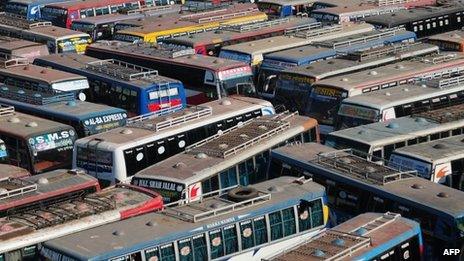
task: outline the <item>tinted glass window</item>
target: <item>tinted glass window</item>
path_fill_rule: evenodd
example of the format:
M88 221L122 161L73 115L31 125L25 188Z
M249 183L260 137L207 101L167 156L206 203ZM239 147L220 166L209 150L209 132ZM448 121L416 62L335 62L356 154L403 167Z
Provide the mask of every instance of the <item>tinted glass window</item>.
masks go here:
M274 240L282 238L283 236L282 219L280 211L279 211L269 214L269 218L271 234L271 240Z

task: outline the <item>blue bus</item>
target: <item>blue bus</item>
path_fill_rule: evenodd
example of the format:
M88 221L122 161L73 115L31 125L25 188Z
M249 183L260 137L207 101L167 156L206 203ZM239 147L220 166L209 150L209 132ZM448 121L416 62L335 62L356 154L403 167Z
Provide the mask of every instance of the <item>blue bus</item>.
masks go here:
M71 0L11 0L6 3L5 8L6 12L15 14L20 15L24 17L28 20L37 20L41 19L41 10L45 5L55 3L70 1Z
M464 192L418 177L416 171L399 171L391 166L370 161L355 154L360 154L352 149L338 150L316 143L303 144L279 148L271 152L270 176L278 177L282 175L311 176L314 181L326 187L329 205L331 209L331 219L338 223L364 212L382 212L391 211L419 222L424 235L426 260L442 260L445 248L464 249L464 196ZM456 260L462 260L463 254L455 256Z
M389 212L383 213L375 213L369 212L357 216L339 225L316 236L315 238L286 250L282 253L267 260L282 261L309 260L318 260L318 256L327 260L396 260L400 261L407 260L421 260L423 249L423 244L422 235L419 223L409 219L404 218L399 214Z
M277 17L286 17L296 15L308 15L312 8L312 3L313 5L314 0L261 0L256 3L259 10L266 13L267 15Z
M318 234L326 228L328 213L324 187L310 180L281 177L276 179L262 182L249 187L234 187L218 191L197 201L169 207L163 211L144 215L108 224L45 242L40 253L48 260L56 261L60 260L138 260L196 260L200 261L216 259L227 260L260 260Z
M102 60L88 56L75 54L59 54L41 57L34 60L35 64L77 74L87 77L90 87L87 91L87 97L89 101L96 102L125 109L131 117L157 111L173 107L185 107L186 103L186 94L182 82L166 77L159 75L158 71L112 59L108 60Z
M123 109L112 107L105 105L76 100L73 93L61 93L61 94L42 92L38 92L31 90L23 89L14 86L0 85L0 103L15 107L17 111L63 123L71 126L76 130L78 137L83 137L103 132L115 128L120 127L125 125L127 116L127 112Z
M351 52L394 43L407 42L413 42L417 39L415 33L407 31L401 28L395 28L390 30L377 30L350 36L342 37L331 40L316 42L307 46L289 49L264 55L264 59L259 72L258 81L258 90L264 90L273 89L274 86L268 86L272 79L276 78L279 73L288 68L309 64L313 62L335 57L339 55Z

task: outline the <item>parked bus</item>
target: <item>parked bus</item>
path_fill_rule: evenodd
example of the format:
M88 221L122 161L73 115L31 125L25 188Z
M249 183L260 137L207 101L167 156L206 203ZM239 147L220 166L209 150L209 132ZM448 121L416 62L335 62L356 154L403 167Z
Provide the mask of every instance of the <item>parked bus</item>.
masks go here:
M187 147L185 152L176 155L141 170L133 176L131 182L135 185L152 189L160 193L163 197L165 204L181 200L185 200L189 202L197 200L203 194L237 185L245 186L269 179L266 172L271 148L294 142L318 142L319 138L317 126L317 122L310 118L293 114L284 113L279 115L265 116L251 120L241 125L230 128L220 133Z
M400 166L411 169L415 169L421 177L430 180L434 182L443 184L456 189L464 190L464 177L463 173L464 153L464 134L424 143L408 146L394 150L390 157L390 164L394 164Z
M41 9L47 4L70 1L68 0L8 0L5 5L5 12L6 12L23 16L28 20L41 20Z
M460 104L444 108L420 113L394 119L391 119L388 123L378 122L337 131L328 134L326 144L332 147L339 148L345 148L350 147L355 148L364 153L371 155L375 158L380 158L389 159L391 154L395 149L407 146L441 139L462 134L462 129L464 125L462 117L463 104Z
M383 28L389 28L401 26L407 28L405 29L416 33L418 37L422 37L454 30L459 29L464 25L464 6L461 2L453 5L433 6L406 10L402 10L389 14L384 14L366 18L365 21L378 27Z
M260 260L320 233L326 227L328 215L324 188L309 180L283 177L267 181L248 187L217 191L211 196L195 202L168 208L161 212L149 214L101 226L57 239L48 241L43 244L42 255L53 261L64 260L157 260L213 260L217 259L238 260ZM122 236L116 241L114 233Z
M186 147L234 126L250 119L264 115L274 114L274 107L268 102L252 98L240 97L230 98L210 102L201 106L189 107L180 111L171 112L168 116L161 111L129 119L126 127L116 129L103 133L84 138L78 140L74 151L73 166L82 169L101 180L102 184L109 184L124 181L131 177L137 172L164 159L184 151Z
M52 26L50 22L36 21L28 21L23 18L14 16L14 15L4 13L0 13L0 34L8 36L15 37L40 43L47 45L50 53L57 53L72 52L83 53L88 44L92 41L88 34L68 29Z
M73 93L56 94L52 94L45 92L37 92L12 86L0 85L0 103L7 105L14 106L17 111L59 122L72 126L75 130L78 137L83 137L107 131L115 128L124 126L126 122L127 112L123 109L112 107L105 105L76 100Z
M46 6L41 9L42 19L52 22L54 25L67 28L70 28L73 20L94 16L116 13L122 9L137 9L146 3L142 0L111 0L107 1L93 0L76 0L78 1L73 1L50 4L44 5Z
M442 108L464 103L464 76L460 76L436 81L428 81L423 84L405 84L398 88L384 89L378 91L355 96L347 98L342 101L334 121L336 130L348 128L380 121L387 122L392 119L426 111Z
M6 146L10 164L27 169L32 175L55 169L70 167L72 159L72 150L76 135L75 130L70 126L52 121L16 112L12 106L0 106L2 113L0 116L0 138L4 141Z
M25 178L31 176L31 174L25 169L15 166L1 163L2 162L4 162L5 158L6 157L0 157L0 181L1 180L5 178ZM0 152L0 154L2 150L0 147ZM2 145L0 145L1 148Z
M335 23L359 21L363 20L367 17L374 16L387 13L393 13L399 10L406 9L402 6L390 5L381 6L370 3L366 1L366 3L362 3L357 5L348 3L346 5L334 7L315 10L311 11L311 17L321 22L326 23Z
M397 62L401 60L439 52L438 46L417 42L412 43L400 43L384 46L349 52L336 58L325 60L315 62L309 65L305 65L287 68L283 71L278 73L275 78L271 78L266 86L262 89L262 95L266 95L275 104L284 105L286 109L302 113L306 113L306 108L307 102L312 86L320 80L343 74L351 73L392 63Z
M420 79L429 79L455 75L464 69L464 60L462 55L455 53L441 53L441 54L423 57L382 66L376 68L329 78L319 81L315 84L311 88L307 102L305 115L316 118L321 125L321 132L325 134L333 130L335 118L342 100L349 97L392 87L414 82Z
M40 43L20 39L6 36L0 36L0 53L4 53L14 57L26 58L32 63L35 58L46 55L49 55L49 51L47 45Z
M101 60L88 56L76 54L69 54L63 55L57 54L36 59L35 64L85 76L88 80L90 88L86 90L86 96L88 101L118 107L127 110L130 116L135 116L172 107L180 107L182 108L186 106L186 96L184 86L180 81L159 75L158 71L128 63L112 59L108 60Z
M435 0L375 0L371 1L357 0L352 0L348 1L344 0L320 0L314 2L313 6L313 10L316 10L326 8L341 6L345 6L348 4L352 5L367 4L373 4L379 6L379 7L384 6L394 5L401 6L405 8L411 8L423 6L431 6L436 5L437 1Z
M420 224L412 220L401 217L401 215L389 212L383 213L377 213L367 212L359 215L335 227L321 233L308 241L302 243L285 250L275 256L264 261L271 261L321 260L321 257L328 260L422 260L423 242Z
M303 14L308 15L311 10L312 5L315 0L289 0L291 1L285 0L261 0L257 2L257 4L259 10L271 16L282 17L286 17L290 16Z
M143 26L119 30L115 33L114 38L116 40L131 42L144 42L155 43L171 37L209 30L217 29L222 26L233 25L237 25L263 21L267 20L267 15L248 5L244 6L248 8L241 7L242 4L236 4L220 12L216 12L212 14L207 13L203 14L202 13L196 14L184 15L177 19L168 19L162 20L156 23L144 23Z
M445 248L462 249L464 242L463 237L464 207L461 202L464 198L464 192L441 185L416 176L416 171L402 171L361 158L352 150L336 150L317 143L308 143L278 148L271 153L271 170L276 176L292 174L298 176L311 176L314 181L326 187L328 195L328 200L332 219L340 223L354 216L367 212L382 212L391 211L416 221L420 223L425 243L424 260L441 260ZM462 252L459 256L449 257L458 260L462 259Z
M196 53L215 56L219 55L221 47L233 44L271 37L273 36L282 35L288 30L313 23L315 20L310 18L298 17L291 17L289 18L283 18L249 24L224 27L216 30L176 37L164 40L165 43L180 45L195 49Z
M311 45L284 50L264 55L264 59L259 71L258 82L258 90L264 90L269 88L264 85L268 85L270 80L275 79L277 74L287 68L309 64L318 61L335 57L342 53L382 46L393 43L397 43L414 42L416 39L416 35L403 29L397 28L390 30L377 30L359 34L322 41L315 42Z
M457 30L449 32L438 34L432 35L427 38L427 42L435 45L439 46L441 50L448 51L464 52L464 32L461 28L461 30Z
M129 63L150 68L158 71L161 75L174 78L182 81L186 90L187 104L201 104L205 102L226 96L237 94L248 96L252 96L256 95L255 89L253 83L251 67L242 62L219 58L201 55L196 55L194 50L165 44L156 46L145 44L140 45L117 42L100 42L92 45L87 48L86 54L101 59L115 59Z
M0 257L4 260L11 260L15 259L26 260L39 260L39 244L45 241L68 235L80 231L154 211L162 209L163 205L162 199L160 195L151 191L133 186L125 185L118 185L99 192L86 195L72 196L65 197L66 202L56 202L44 207L37 206L14 214L9 215L5 218L0 220L0 225L3 227L7 226L14 227L12 230L4 231L2 235L5 239L0 246ZM33 189L33 184L23 183L16 189Z
M316 41L321 41L334 39L338 37L348 36L371 31L375 28L373 26L365 23L359 24L352 24L352 23L322 27L321 23L314 23L308 25L294 28L285 32L285 35L272 37L253 41L226 46L222 47L218 57L229 59L237 60L245 62L253 67L253 69L257 72L258 68L262 63L264 55L270 53L288 49L308 45Z

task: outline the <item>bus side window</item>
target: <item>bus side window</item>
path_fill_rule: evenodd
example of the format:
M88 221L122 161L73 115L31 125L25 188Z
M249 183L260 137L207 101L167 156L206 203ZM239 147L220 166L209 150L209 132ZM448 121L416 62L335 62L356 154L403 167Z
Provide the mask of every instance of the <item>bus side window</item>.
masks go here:
M160 247L160 252L161 256L160 260L163 261L172 261L176 259L176 256L173 243L171 243Z
M193 260L192 242L190 238L185 239L181 240L180 240L176 243L178 244L179 258L180 261L184 261Z
M237 230L234 223L234 225L224 227L223 232L224 241L225 249L225 255L228 255L234 253L238 251L238 243Z
M256 182L260 182L266 180L266 173L268 162L268 157L269 159L268 152L269 151L264 152L264 153L257 156L256 155L255 162L256 166L255 164L256 175L255 180Z
M392 144L388 145L387 144L384 148L384 158L388 160L390 157L390 156L394 149L394 145Z
M292 235L296 233L296 229L295 212L293 207L289 208L282 210L282 214L284 231L284 237L286 237Z
M269 218L271 237L271 241L279 239L283 237L283 229L281 212L279 211L274 212L269 214Z
M144 251L145 259L146 260L159 260L160 258L159 248L157 247L149 249L148 249Z
M255 233L254 233L252 224L251 220L249 221L245 221L240 223L240 228L241 238L242 248L243 250L254 247L255 245Z
M205 234L201 234L193 237L193 246L194 256L194 260L207 260L207 255L208 255L206 238Z
M220 257L224 256L224 245L222 235L222 231L219 229L212 231L209 232L210 244L211 259L219 258Z

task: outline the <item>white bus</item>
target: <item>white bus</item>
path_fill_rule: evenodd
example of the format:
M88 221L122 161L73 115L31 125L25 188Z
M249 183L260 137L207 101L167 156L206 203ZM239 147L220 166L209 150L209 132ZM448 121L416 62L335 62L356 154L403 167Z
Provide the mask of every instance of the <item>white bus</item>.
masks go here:
M390 164L397 166L402 166L408 169L413 169L417 170L418 174L423 177L434 182L443 184L460 190L464 190L464 134L443 139L396 149L390 156Z
M281 145L294 142L318 142L317 122L313 119L295 114L283 113L284 114L265 116L257 118L187 147L186 151L151 166L135 174L131 184L152 189L161 194L166 204L184 200L190 202L200 199L201 195L220 189L224 189L237 185L245 186L269 179L267 172L270 150Z
M139 116L128 120L127 126L94 135L77 140L73 156L73 166L84 170L99 179L103 186L119 182L126 181L139 171L173 155L183 151L185 147L252 118L264 115L274 114L274 109L271 103L257 99L245 97L228 97L227 99L217 100L195 107L190 107L164 116L162 111Z
M384 89L378 91L355 96L343 100L338 111L338 116L335 121L335 129L343 129L380 121L385 122L391 119L411 115L411 114L436 109L464 103L464 76L459 76L435 81L431 81L421 84L405 84L398 88Z
M392 152L396 149L403 147L463 134L464 126L464 104L461 104L435 110L429 111L389 120L389 123L378 122L337 131L327 134L326 145L336 148L354 148L358 151L362 152L360 156L370 155L367 158L382 158L388 160Z

